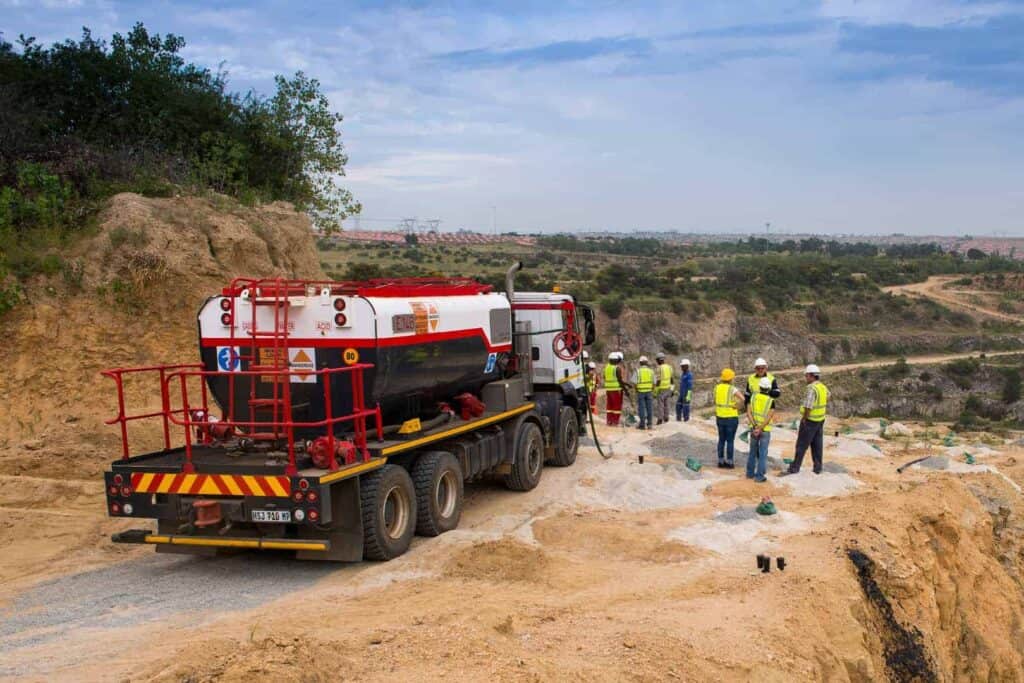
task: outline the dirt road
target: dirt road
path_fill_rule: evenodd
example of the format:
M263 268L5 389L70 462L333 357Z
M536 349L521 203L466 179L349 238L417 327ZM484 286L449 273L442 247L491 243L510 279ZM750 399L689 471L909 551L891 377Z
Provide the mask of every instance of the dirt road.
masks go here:
M488 483L471 486L461 528L434 539L418 539L409 553L391 562L333 566L257 554L201 559L134 553L115 564L15 590L0 588L0 676L26 680L238 681L422 680L456 676L461 680L872 680L916 670L886 656L886 635L905 622L920 630L925 665L947 673L968 666L981 677L1018 680L1024 663L1008 630L1024 616L1024 601L994 553L1017 558L1012 548L993 549L993 529L981 500L992 501L1012 526L1022 518L1021 497L989 468L1024 477L1009 456L993 452L968 471L914 468L896 476L894 466L914 454L900 452L894 461L871 446L894 448L873 434L825 439L829 465L820 477L806 472L760 485L744 479L741 470L715 470L711 422L665 424L653 433L601 427L602 440L616 456L606 461L586 446L572 469L546 468L539 488L521 495ZM879 563L871 576L880 593L899 595L890 609L872 607L846 554L849 547L860 548ZM796 433L780 427L774 433L770 452L776 464L791 451ZM757 572L754 554L786 557L785 571ZM763 518L752 511L761 496L772 495L780 514ZM706 465L698 474L682 466L685 457L696 457ZM954 631L945 627L950 609L958 614ZM939 592L932 584L933 573L945 586Z
M955 360L981 356L980 351L949 354L936 354L905 357L906 362L911 365L945 363ZM897 358L888 358L852 363L832 365L826 365L822 367L823 372L832 373L867 368L874 368L887 366L896 362ZM1024 350L1011 350L1007 351L984 352L987 358L1004 356L1019 355L1024 354ZM798 366L773 372L777 375L803 374L806 366Z
M989 317L1009 322L1020 323L1024 322L1024 318L1019 316L1005 313L969 301L968 297L986 294L984 292L965 290L952 290L944 287L962 276L931 276L924 282L882 288L885 292L919 298L927 298L947 306L968 311L977 316Z

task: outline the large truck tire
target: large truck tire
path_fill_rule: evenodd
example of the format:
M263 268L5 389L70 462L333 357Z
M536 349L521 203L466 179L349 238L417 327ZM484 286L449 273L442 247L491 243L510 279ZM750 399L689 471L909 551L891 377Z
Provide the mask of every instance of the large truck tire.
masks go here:
M544 438L540 428L534 422L523 422L519 426L515 441L515 447L514 459L510 471L505 477L505 484L510 489L518 491L528 491L536 487L540 480L544 459Z
M555 447L555 455L549 460L550 464L561 467L571 466L576 460L579 444L579 421L576 410L569 406L563 406L560 411Z
M416 498L413 482L408 472L402 467L390 464L362 476L360 483L360 499L364 538L363 553L364 559L377 560L389 560L402 554L409 548L416 528Z
M416 533L425 536L436 536L456 528L460 520L463 501L463 475L461 467L455 457L450 453L442 451L422 453L417 459L412 469L412 477L415 489L417 509Z

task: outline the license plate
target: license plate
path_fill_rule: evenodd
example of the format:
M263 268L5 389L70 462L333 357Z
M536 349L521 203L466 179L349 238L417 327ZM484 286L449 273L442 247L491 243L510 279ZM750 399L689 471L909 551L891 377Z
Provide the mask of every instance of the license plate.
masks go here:
M269 522L286 523L291 522L291 512L286 510L252 510L251 514L253 522Z

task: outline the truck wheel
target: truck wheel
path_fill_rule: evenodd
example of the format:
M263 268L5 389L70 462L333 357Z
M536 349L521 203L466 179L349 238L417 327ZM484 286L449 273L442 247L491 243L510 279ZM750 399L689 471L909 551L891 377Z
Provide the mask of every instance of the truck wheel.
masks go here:
M508 488L519 491L527 491L533 489L540 481L544 458L544 439L540 428L532 422L524 422L520 425L515 441L515 451L511 471L505 477L505 483Z
M422 453L417 459L412 469L412 477L415 488L417 507L417 518L416 533L426 536L436 536L457 527L460 519L463 500L463 476L461 468L455 457L446 451Z
M569 406L563 406L560 411L557 437L554 457L549 461L553 466L566 467L572 465L576 460L579 443L579 421L575 410Z
M365 559L378 560L389 560L402 554L409 548L416 526L416 510L414 486L408 472L402 467L395 465L386 465L377 470L361 476L360 497L364 539L363 555Z

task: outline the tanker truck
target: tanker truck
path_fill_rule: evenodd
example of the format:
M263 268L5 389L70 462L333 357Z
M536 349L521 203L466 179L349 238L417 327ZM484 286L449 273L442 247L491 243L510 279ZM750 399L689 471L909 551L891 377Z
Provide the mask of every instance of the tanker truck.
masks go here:
M414 535L435 536L458 527L465 483L485 478L501 480L510 490L527 491L538 485L544 465L572 466L588 412L582 352L595 338L594 312L566 293L516 292L513 279L521 264L514 264L505 275L505 292L467 278L395 278L355 282L238 278L205 301L198 313L199 362L109 369L102 373L115 383L117 415L106 423L120 428L121 455L104 474L108 515L153 520L148 527L114 533L113 542L153 545L158 552L216 554L246 549L293 551L298 558L340 561L387 560L405 553ZM128 432L156 442L157 450L132 451Z

